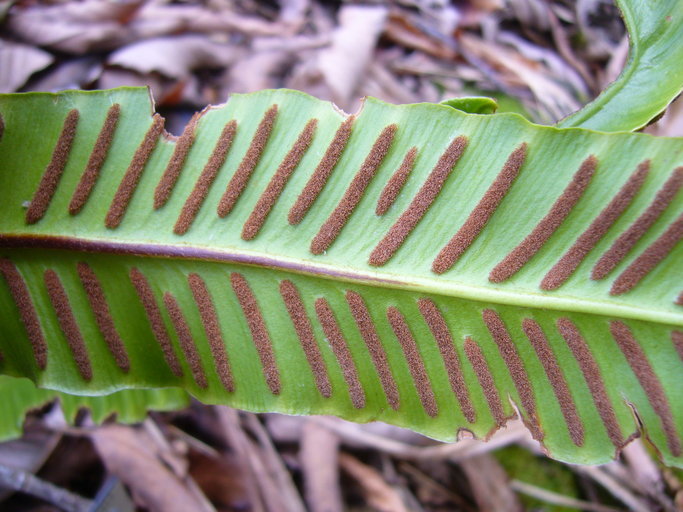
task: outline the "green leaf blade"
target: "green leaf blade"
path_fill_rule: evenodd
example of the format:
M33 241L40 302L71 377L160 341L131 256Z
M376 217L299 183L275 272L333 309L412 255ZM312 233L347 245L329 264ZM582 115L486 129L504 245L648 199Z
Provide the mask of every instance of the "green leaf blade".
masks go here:
M150 410L163 411L178 409L188 406L189 398L185 391L174 389L130 389L103 396L75 396L53 390L37 388L34 383L27 379L10 377L6 375L0 375L0 393L3 397L0 418L0 441L11 440L21 435L24 418L30 410L42 407L58 398L67 423L73 424L80 408L88 408L94 422L98 424L115 414L118 422L131 423L142 421Z
M632 131L642 128L663 111L680 93L683 88L683 67L680 63L683 59L683 5L676 0L671 0L655 3L639 0L617 0L630 36L630 46L628 60L620 76L594 100L577 112L560 121L556 126L565 127L580 127L607 132Z
M123 388L181 387L207 403L227 403L244 409L302 414L334 414L357 421L385 420L445 440L453 440L462 428L484 438L518 410L552 456L571 462L592 463L607 461L639 429L633 410L667 463L680 464L681 400L675 384L682 367L671 337L683 329L678 273L683 247L675 242L627 293L610 295L614 282L661 238L681 215L681 196L671 188L683 162L683 141L636 134L609 134L534 126L516 115L476 116L438 105L393 106L368 98L332 172L300 224L290 225L287 214L325 157L345 116L325 103L292 91L272 91L233 97L225 106L209 109L198 119L194 141L166 205L154 210L154 192L174 152L173 140L159 138L118 228L106 228L105 219L124 175L151 122L148 94L126 89L93 94L74 93L25 97L37 111L47 110L41 133L31 129L36 120L19 114L26 106L13 97L0 97L0 110L6 125L0 148L6 171L0 173L0 255L24 280L47 341L48 365L44 372L37 366L20 312L24 308L5 271L0 282L0 308L5 329L0 337L0 372L31 377L40 385L72 393L104 394ZM588 229L644 161L650 161L647 177L567 280L554 291L540 288L545 275ZM68 161L43 219L27 225L24 203L32 198L50 159L66 115L77 104L83 119L98 118L77 131ZM82 211L73 217L67 208L112 103L121 104L121 116L99 179ZM243 239L243 228L310 119L318 119L315 133L255 237ZM238 124L234 140L190 228L180 236L173 230L224 129L231 120ZM651 206L663 189L669 191L669 202L606 279L592 280L589 274L598 260ZM109 313L127 352L131 370L125 372L110 349L77 266L85 262L99 279ZM431 299L445 321L474 413L474 421L453 388L453 372L419 304ZM71 333L45 283L45 271L57 272L93 368L92 379L84 379ZM554 227L535 253L507 280L491 282L491 271L543 222ZM457 261L438 275L432 270L435 258L474 213L488 216ZM655 379L636 373L611 331L615 322L625 325L645 355ZM568 394L558 389L523 326L536 321L567 384ZM386 263L373 265L371 254L406 214L415 225ZM379 217L375 212L379 198L413 147L417 155L393 204ZM213 342L191 276L202 279L214 307L221 340ZM250 175L231 212L221 219L216 207L238 171ZM557 324L569 318L584 340L593 365L576 356ZM251 148L263 115L278 104L277 118L256 162ZM517 174L502 195L496 185L512 153L527 148ZM499 315L515 352L502 350L484 315L488 309ZM325 224L336 218L338 235L320 255L310 245ZM569 202L579 168L593 157L597 163L584 188ZM384 157L372 149L381 133L394 124L397 130ZM301 297L298 317L282 292L283 281L293 283ZM370 320L360 321L348 293L361 296ZM568 396L572 400L584 434L571 433ZM226 388L225 366L216 356L217 347L224 349L234 390ZM459 156L446 151L459 136L468 142ZM569 205L561 218L550 214L558 203ZM481 208L486 197L499 197L487 213ZM21 152L32 146L42 148L34 159ZM326 377L331 390L327 398L319 387ZM433 189L437 168L444 186ZM660 385L670 409L661 408ZM135 284L135 272L143 276L147 285ZM320 354L311 352L312 339Z

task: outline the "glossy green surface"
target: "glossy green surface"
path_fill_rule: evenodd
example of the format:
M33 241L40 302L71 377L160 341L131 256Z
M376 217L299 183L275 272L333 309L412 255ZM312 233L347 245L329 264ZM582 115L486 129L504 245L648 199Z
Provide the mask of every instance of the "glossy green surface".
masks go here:
M173 389L153 389L149 390L139 389L124 390L103 396L78 396L47 389L39 389L28 379L0 375L0 394L3 398L0 408L0 441L8 440L21 435L24 418L28 411L41 407L54 400L58 400L65 418L69 423L73 423L79 410L83 407L89 411L94 422L99 423L114 415L119 422L132 423L142 421L150 410L174 410L187 406L190 398L184 391Z
M679 0L616 0L629 33L630 45L627 63L619 77L593 101L577 112L558 122L559 127L580 127L609 132L636 130L645 126L666 108L683 90L683 3Z
M123 388L181 387L207 403L225 403L249 410L309 414L335 414L354 421L384 420L444 440L454 440L460 428L484 437L497 427L474 368L463 350L467 336L480 345L507 417L519 409L527 422L534 421L521 400L511 372L481 317L485 309L497 311L509 332L528 379L545 448L552 457L581 464L608 461L616 453L581 368L555 325L560 318L570 318L580 330L597 364L624 441L639 430L633 410L667 463L681 465L682 458L671 453L672 438L610 331L610 322L621 321L629 328L664 389L679 443L683 429L683 390L679 385L683 364L672 343L672 332L683 330L683 307L674 303L681 290L682 243L677 245L630 292L615 296L608 293L616 278L682 214L683 200L680 193L606 280L592 281L589 272L598 259L643 212L683 160L683 140L535 126L516 115L474 116L439 104L393 106L369 98L356 119L351 138L324 189L301 224L289 225L286 215L323 156L344 116L329 104L295 91L280 90L233 96L225 106L210 108L200 119L192 147L168 204L154 211L153 193L173 152L175 142L161 138L151 157L120 227L108 230L103 221L128 164L151 122L151 103L144 89L120 89L108 91L0 96L0 109L6 128L0 143L0 256L14 263L27 284L49 346L46 371L37 368L25 328L6 282L0 278L0 353L0 373L29 377L41 386L71 393L104 394ZM596 172L582 197L546 244L512 278L500 283L489 282L489 272L532 231L562 194L582 162L592 154L598 161ZM561 288L547 292L538 287L544 276L616 195L642 161L650 159L650 172L634 199ZM383 266L369 265L368 256L413 200L448 145L457 136L467 136L468 145L437 197L395 255ZM511 152L522 143L528 144L527 156L516 180L477 238L448 272L434 274L432 260L463 224L494 181ZM392 145L337 239L319 256L310 251L311 241L340 201L382 130L392 123L398 125ZM313 141L256 238L242 240L243 226L280 163L309 119L319 119ZM49 160L68 110L79 109L80 119L68 163L45 217L28 226L24 215ZM560 405L536 352L520 326L526 318L536 320L543 329L575 403L586 438L579 447L572 441ZM173 226L227 121L239 123L233 146L191 228L183 235L174 235ZM425 297L434 301L446 320L477 417L469 423L452 389L435 338L416 304ZM69 215L68 205L111 104L121 104L121 115L109 154L90 200L78 215ZM279 395L269 389L248 323L230 281L231 274L241 274L251 288L268 331L281 381ZM216 214L216 206L245 154L264 114L274 103L279 106L274 128L250 180L232 212L223 219ZM97 275L132 366L128 373L120 369L106 346L76 269L79 262L86 262ZM213 300L235 384L232 393L223 387L188 281L189 274L201 275ZM64 286L94 370L91 381L83 380L46 290L43 272L54 269ZM279 288L285 279L297 286L331 385L331 397L321 395ZM397 388L401 405L393 411L346 297L351 290L365 300ZM367 400L363 409L354 408L343 372L314 308L320 297L328 301L348 345ZM439 412L434 418L424 410L408 359L386 315L391 307L400 310L416 342ZM166 363L129 275L134 267L148 279L184 375L176 377ZM168 292L177 299L193 338L209 387L198 386L163 298ZM412 172L393 206L382 217L375 214L376 203L385 185L413 145L418 153ZM37 242L34 247L13 247L28 237ZM48 249L49 241L66 244L72 249ZM77 251L73 241L90 250Z

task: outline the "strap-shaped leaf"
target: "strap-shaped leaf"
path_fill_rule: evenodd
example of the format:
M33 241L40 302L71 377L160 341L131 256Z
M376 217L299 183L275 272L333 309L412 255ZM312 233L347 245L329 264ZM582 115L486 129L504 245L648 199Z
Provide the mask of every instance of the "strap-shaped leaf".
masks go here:
M611 132L636 130L646 125L666 108L683 90L683 3L679 0L664 0L653 2L649 0L617 0L630 38L628 61L619 77L594 100L578 111L557 123L562 127L581 127Z
M0 292L2 373L29 377L40 385L73 393L99 394L126 387L182 386L203 401L226 403L249 410L339 415L357 421L384 420L450 441L463 429L484 437L517 411L554 458L591 464L607 460L641 429L670 464L681 464L683 316L681 301L683 141L638 134L613 134L535 126L515 115L473 116L439 104L392 106L369 98L357 116L346 116L328 104L294 91L271 91L237 96L193 119L177 141L163 134L163 120L150 115L151 103L144 89L0 96L4 132L0 141Z

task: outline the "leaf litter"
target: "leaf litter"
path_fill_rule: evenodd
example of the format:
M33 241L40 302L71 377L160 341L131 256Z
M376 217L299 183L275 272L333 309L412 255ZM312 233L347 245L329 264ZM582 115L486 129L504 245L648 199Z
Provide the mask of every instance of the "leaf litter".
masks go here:
M359 98L369 94L391 103L436 102L462 95L488 94L498 98L503 110L517 111L537 122L553 123L582 106L617 76L627 59L627 40L615 7L610 1L474 0L453 5L445 0L400 0L369 5L310 0L181 2L132 0L61 2L8 2L0 19L0 85L2 92L149 85L173 132L180 135L192 111L223 101L232 93L282 87L295 88L332 101L346 111L356 111ZM85 410L68 426L56 403L28 416L23 439L0 444L0 487L9 488L11 479L22 478L25 484L0 495L1 510L114 510L103 497L125 510L177 511L268 511L415 510L434 511L516 510L683 511L683 473L661 467L640 439L626 446L619 460L600 467L566 466L544 457L519 420L510 421L485 444L462 431L457 444L440 444L414 433L380 423L356 425L335 418L258 415L196 404L181 412L155 413L141 425L94 424ZM683 136L683 103L679 98L660 121L646 131L663 136ZM554 479L535 473L529 467L540 467ZM528 462L521 469L512 462L520 458Z

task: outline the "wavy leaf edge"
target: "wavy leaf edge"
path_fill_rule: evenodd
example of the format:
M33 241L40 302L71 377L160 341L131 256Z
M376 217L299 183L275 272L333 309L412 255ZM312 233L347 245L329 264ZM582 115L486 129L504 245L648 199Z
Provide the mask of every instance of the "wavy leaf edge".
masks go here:
M377 271L367 272L367 279L356 280L357 274L345 277L337 274L333 277L338 278L347 279L352 282L371 283L377 278L385 280L383 283L392 287L403 288L408 290L413 289L421 291L423 295L438 292L443 293L445 289L441 286L435 286L431 288L423 282L417 281L415 282L414 286L407 286L409 287L402 286L400 282L386 282L386 278L383 278L387 274ZM228 108L228 106L236 97L240 101L244 101L249 102L251 97L253 98L258 95L262 97L268 98L269 96L276 95L276 96L283 95L287 97L291 95L305 98L305 101L309 102L311 98L304 94L297 91L264 91L253 95L236 95L232 97L228 103L220 106L211 106L206 109L198 116L194 120L195 126L199 124L205 115L211 112L220 111ZM360 119L363 115L363 111L367 108L368 104L372 107L370 108L407 110L414 109L443 109L444 112L448 111L450 116L453 111L452 107L429 104L422 104L402 106L390 106L372 98L369 103L366 101L363 105L362 109L356 114L346 118ZM498 119L504 118L508 118L515 124L520 124L523 126L531 127L535 130L543 131L547 133L567 134L571 132L578 133L592 133L597 134L597 132L578 128L566 129L560 129L553 127L541 127L526 120L522 117L515 114L498 114L494 117ZM8 249L13 245L18 247L22 245L22 243L20 239L26 236L16 233L12 234L13 230L9 230L9 234L0 235L0 246L6 248L7 251L12 249ZM669 323L675 325L681 325L682 322L679 314L675 312L674 313L658 316L656 315L650 318L650 320ZM105 94L117 94L116 91L111 91L103 93L99 92L88 92L75 91L67 93L59 93L52 97L61 99L72 94L77 96L91 94L95 96ZM399 336L399 341L401 341L398 333L401 332L401 313L397 308L398 316L394 315L392 321L391 313L389 319L392 328L395 335ZM502 424L503 426L510 416L510 408L502 415L508 414L508 415L503 422L499 422L486 432L482 437L489 437L493 431L497 430ZM604 314L607 316L615 315L620 317L618 318L625 318L629 316L627 310L629 308L622 308ZM520 404L519 399L514 399L515 392L510 392L507 397L509 401L514 402L515 406L513 409L518 409L521 411L525 409L524 404ZM478 291L474 291L470 296L466 293L460 294L461 298L476 298L477 300L486 302L487 297L483 297ZM167 144L171 144L175 141L175 147L177 148L183 136L177 137L170 137L166 134L163 138ZM268 404L264 407L250 407L249 404L240 404L240 407L247 409L258 411L273 410ZM174 324L171 317L171 322L164 320L166 323L166 327L171 333L174 329L180 333L178 330L178 324ZM173 299L168 299L168 301L164 295L164 300L169 311L171 311L170 316L173 317ZM660 140L647 135L637 134L639 135L629 135L629 137L634 137L646 140ZM520 414L520 416L530 428L533 432L534 425L528 421L530 419L524 415L526 414ZM316 100L313 102L318 104L323 103L327 109L333 110L336 108L327 102L320 102L320 100ZM123 89L119 91L125 94L125 91L133 92L134 94L139 95L139 90L137 93L135 89ZM472 114L462 114L458 112L459 116L471 117L476 118L483 117ZM471 432L475 437L478 433L466 428L462 428L457 431L459 432L463 431ZM495 303L500 304L505 302L500 300L502 295L495 295L496 299ZM372 416L367 416L360 421L371 421L376 418ZM40 239L44 235L38 234L36 235L31 235L35 241ZM409 358L410 346L407 350L404 346L405 355ZM238 258L232 262L245 263L249 263L249 261L242 261ZM175 152L169 147L166 151L167 155ZM77 388L69 388L68 386L63 389L73 392ZM299 410L296 406L294 409L285 412L294 413ZM29 95L36 94L40 97L45 97L45 95L37 93L28 93ZM531 300L526 304L527 308L532 306L533 301ZM412 379L413 383L417 382L417 378L413 374ZM590 310L594 307L592 306L587 306L585 310L595 312ZM345 114L337 111L336 115L341 117ZM616 447L616 450L611 454L613 455L619 451L620 447ZM153 108L150 104L150 117L151 119ZM235 285L233 281L233 288L238 289L240 284ZM633 434L625 439L626 442L631 439L634 434ZM406 340L407 345L410 345L409 339L409 335ZM558 455L550 450L549 453L554 456ZM619 135L612 135L609 137L619 138ZM0 106L2 105L3 97L0 97ZM59 295L59 290L51 295ZM420 397L424 405L425 397ZM670 139L675 142L679 142L679 139ZM242 251L248 255L251 251ZM283 260L282 255L276 259ZM514 390L516 386L513 385L510 389ZM241 144L246 147L246 141ZM457 167L457 161L452 167ZM34 226L40 226L39 221ZM325 326L323 324L321 329L325 330ZM513 296L516 296L516 292L512 292ZM147 100L152 103L151 97ZM264 252L260 249L255 252ZM671 165L671 160L666 163ZM59 247L58 243L53 247ZM480 429L479 433L480 437L482 433ZM0 144L2 143L3 139L0 139ZM433 112L438 112L438 110L433 110ZM309 313L309 316L313 317L313 315ZM633 316L638 316L635 312ZM247 317L247 323L249 323L249 319ZM182 339L179 344L183 344ZM319 314L321 319L323 315ZM507 360L508 368L510 367ZM205 397L201 398L206 401ZM668 218L672 218L670 214ZM419 349L417 352L419 357ZM112 391L110 387L108 391ZM193 392L192 388L189 392ZM173 155L170 155L172 160ZM657 144L664 144L660 142ZM183 337L179 334L181 339ZM244 257L248 259L248 256ZM294 258L295 261L298 258ZM267 263L266 266L270 266ZM457 294L453 295L457 297ZM51 297L50 300L54 300ZM619 314L616 314L617 310ZM456 434L457 437L460 434ZM256 167L258 170L258 165ZM111 241L105 243L110 243ZM403 321L405 324L405 319ZM252 259L251 263L253 263ZM49 282L48 287L49 289ZM252 335L253 337L253 330Z

